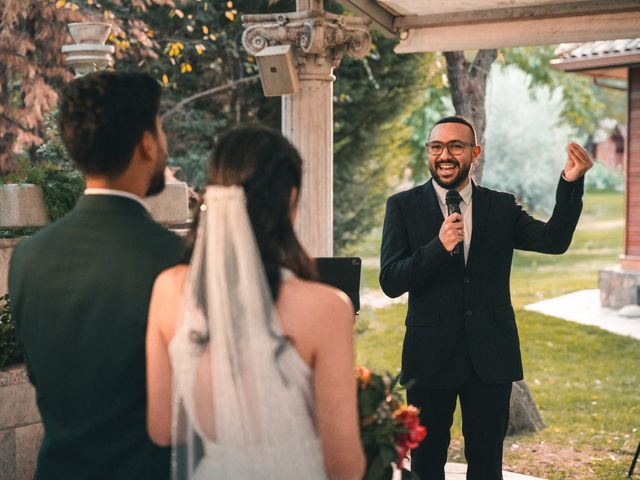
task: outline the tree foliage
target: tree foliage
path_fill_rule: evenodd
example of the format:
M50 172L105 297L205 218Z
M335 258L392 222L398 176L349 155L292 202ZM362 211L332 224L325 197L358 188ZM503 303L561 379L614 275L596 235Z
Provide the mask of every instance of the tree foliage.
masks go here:
M514 193L520 202L535 210L551 211L555 201L554 191L566 158L566 146L573 132L571 127L561 122L563 106L561 91L552 91L547 87L530 87L530 76L514 67L502 69L497 66L493 69L488 89L487 108L488 123L485 135L485 172L483 184L490 187Z
M77 21L83 19L76 9L66 11L56 8L53 4L36 0L3 0L0 4L0 175L16 167L16 155L28 149L33 155L38 146L43 142L45 115L55 108L58 98L57 89L74 76L64 67L60 50L66 39L63 33L66 21Z
M577 129L577 134L585 140L592 135L605 115L605 101L607 94L601 92L590 77L563 72L552 67L550 63L555 57L555 46L538 46L514 48L501 50L499 60L505 66L513 65L530 76L531 95L536 95L537 87L547 87L552 91L557 89L562 93L563 107L559 120Z
M405 119L425 101L425 93L431 91L432 79L426 74L432 59L432 55L397 55L393 51L394 42L374 34L374 44L371 55L362 60L344 59L338 72L334 93L335 102L334 113L334 159L335 163L334 182L334 219L336 227L334 237L336 249L341 252L349 245L354 245L375 225L381 223L385 200L389 192L389 180L398 179L403 166L410 162L411 148L409 142L412 132Z

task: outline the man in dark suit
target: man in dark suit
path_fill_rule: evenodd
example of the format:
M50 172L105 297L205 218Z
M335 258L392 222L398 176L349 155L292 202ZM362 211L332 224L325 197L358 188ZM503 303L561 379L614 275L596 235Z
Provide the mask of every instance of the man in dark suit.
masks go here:
M502 480L502 448L509 417L509 404L512 382L523 378L518 334L510 296L509 281L513 250L518 249L557 254L565 252L569 246L582 209L583 175L593 165L586 151L573 142L569 144L567 161L557 188L555 209L547 223L532 218L518 205L513 195L480 187L470 180L469 171L481 152L472 125L461 117L446 117L432 128L427 147L432 178L423 185L388 198L382 238L380 285L391 298L410 292L402 357L402 382L408 387L407 400L421 409L420 417L427 430L427 437L412 454L412 469L424 480L443 480L454 410L459 396L462 412L468 480ZM447 215L445 199L448 190L456 190L461 195L460 212Z
M71 82L63 93L60 106L59 123L62 138L71 158L84 175L87 189L69 214L18 245L10 262L9 286L17 337L23 351L30 379L34 385L45 432L38 458L36 479L156 479L170 478L169 449L160 449L150 442L146 429L145 338L149 298L154 280L159 272L178 263L183 253L182 240L152 220L140 198L162 191L164 187L163 173L167 156L166 138L158 115L162 87L152 77L141 73L100 72L87 75Z

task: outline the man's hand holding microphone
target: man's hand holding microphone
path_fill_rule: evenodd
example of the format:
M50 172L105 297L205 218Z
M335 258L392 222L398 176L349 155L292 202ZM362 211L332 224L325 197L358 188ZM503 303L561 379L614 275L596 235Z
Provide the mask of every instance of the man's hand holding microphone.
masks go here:
M441 227L439 233L439 238L445 249L452 255L456 255L461 253L461 248L464 237L464 229L460 207L460 203L462 199L459 193L455 190L449 190L446 195L445 200L448 215Z

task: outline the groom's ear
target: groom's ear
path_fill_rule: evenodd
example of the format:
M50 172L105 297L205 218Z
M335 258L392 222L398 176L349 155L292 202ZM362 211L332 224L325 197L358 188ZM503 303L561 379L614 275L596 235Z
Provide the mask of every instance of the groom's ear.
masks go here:
M155 161L155 157L157 154L156 139L152 132L145 130L142 135L141 139L136 146L136 149L141 159L145 161Z

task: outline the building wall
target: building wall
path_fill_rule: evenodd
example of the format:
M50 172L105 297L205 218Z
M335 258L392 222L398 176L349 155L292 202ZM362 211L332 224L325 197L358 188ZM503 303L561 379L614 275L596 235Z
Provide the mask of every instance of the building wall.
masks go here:
M621 260L621 266L625 269L640 270L640 67L629 67L628 114L628 126L627 149L628 154L626 166L625 234L624 254Z

